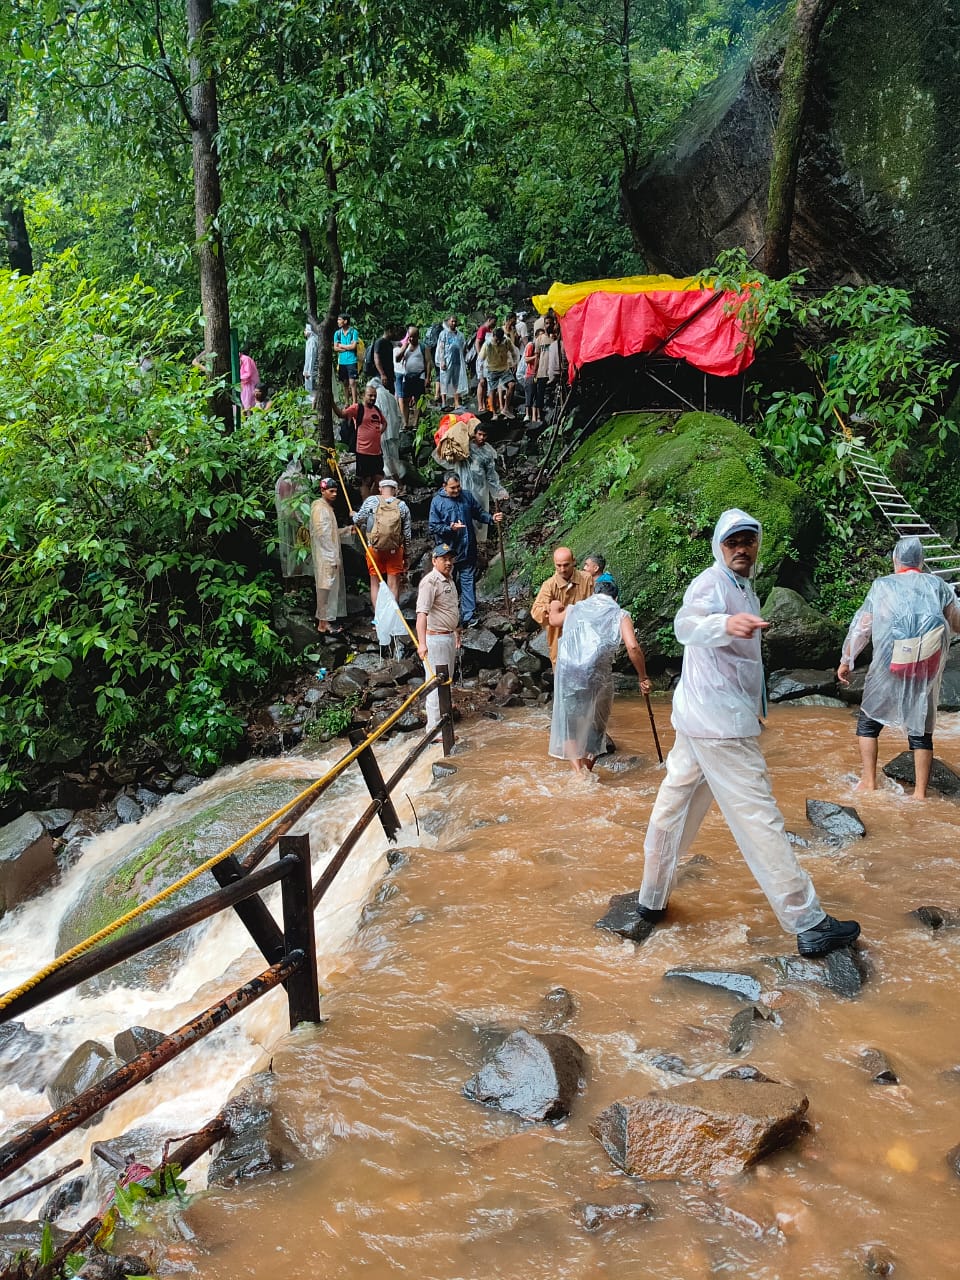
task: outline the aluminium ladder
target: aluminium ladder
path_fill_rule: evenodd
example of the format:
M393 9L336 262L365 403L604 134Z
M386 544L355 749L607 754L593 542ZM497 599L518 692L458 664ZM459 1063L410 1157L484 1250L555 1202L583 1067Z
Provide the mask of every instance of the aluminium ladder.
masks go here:
M918 514L882 471L868 450L847 435L846 440L849 446L848 456L864 486L888 522L899 537L914 535L919 538L923 547L926 566L933 573L951 582L960 581L960 554Z

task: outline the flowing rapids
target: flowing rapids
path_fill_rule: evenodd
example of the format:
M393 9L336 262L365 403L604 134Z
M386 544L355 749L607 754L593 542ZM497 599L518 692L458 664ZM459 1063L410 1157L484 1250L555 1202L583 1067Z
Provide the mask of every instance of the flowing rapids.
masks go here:
M853 797L849 783L857 758L851 713L819 707L775 707L763 741L787 827L813 841L801 854L828 911L860 919L870 979L858 1000L780 982L761 958L792 951L715 810L708 816L671 904L670 920L641 948L593 928L609 896L639 885L644 827L660 780L642 702L619 698L610 728L622 754L642 756L638 768L579 784L564 764L546 758L548 714L521 712L467 726L455 776L425 788L426 768L407 787L425 833L418 840L410 822L399 839L410 854L353 934L357 901L379 868L384 839L371 838L368 870L355 876L338 915L318 918L326 1026L282 1037L272 1056L280 1080L279 1120L314 1160L243 1188L200 1195L182 1215L194 1239L159 1239L156 1262L166 1273L215 1280L406 1275L446 1280L499 1276L532 1280L626 1274L674 1280L726 1275L764 1279L862 1276L868 1249L882 1246L896 1259L896 1276L927 1280L957 1276L959 1181L944 1157L960 1140L960 1031L956 995L960 973L960 930L932 932L906 913L924 902L960 908L955 802L940 798L914 805L895 788ZM746 1174L713 1187L637 1182L618 1172L587 1127L608 1103L685 1079L657 1064L658 1054L676 1055L689 1075L712 1076L743 1060L810 1097L809 1134ZM469 1103L460 1093L499 1028L538 1027L542 997L559 984L572 993L577 1010L564 1028L589 1054L589 1080L568 1121L535 1125ZM202 1076L197 1122L213 1113L231 1084L283 1028L284 1001L279 995L237 1020L241 1028L163 1070L152 1087L166 1099L175 1131L188 1132L182 1093ZM88 1015L75 1001L38 1011L31 1026L73 1016L78 1022L52 1029L65 1049L90 1034L139 1020L170 1027L206 1000L209 984L172 1009L167 994L115 993ZM728 1051L730 1020L741 1006L727 993L662 980L667 968L685 963L752 970L770 992L782 1024L756 1023L752 1047L737 1056ZM803 814L808 796L857 805L868 837L839 849L817 841ZM576 1206L644 1199L653 1201L653 1215L587 1232ZM899 1074L899 1085L874 1085L859 1058L867 1046L883 1050ZM936 752L948 761L960 758L960 717L943 717ZM130 1114L109 1113L75 1148L135 1123ZM901 751L899 738L883 735L881 762ZM662 700L657 714L666 748L671 737ZM231 923L235 952L245 946Z

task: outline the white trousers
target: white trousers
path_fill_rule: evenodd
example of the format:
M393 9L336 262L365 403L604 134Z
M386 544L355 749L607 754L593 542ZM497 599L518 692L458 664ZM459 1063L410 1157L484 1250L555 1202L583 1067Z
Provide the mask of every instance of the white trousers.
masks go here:
M773 795L764 756L755 737L728 739L689 738L680 731L666 761L667 775L658 792L644 841L644 873L639 903L654 910L665 907L673 887L680 856L688 850L715 799L752 874L763 891L783 928L790 933L800 933L819 923L825 916L810 878L801 867L784 831L784 822Z
M439 665L447 665L451 678L454 674L456 655L456 633L426 635L427 654L430 665L435 673ZM426 704L427 726L428 731L436 727L440 719L439 691L435 689L427 695Z

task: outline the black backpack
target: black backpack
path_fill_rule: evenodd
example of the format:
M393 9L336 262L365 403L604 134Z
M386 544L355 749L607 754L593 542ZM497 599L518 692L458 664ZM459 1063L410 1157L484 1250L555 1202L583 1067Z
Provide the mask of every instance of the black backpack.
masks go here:
M356 452L358 431L363 421L365 407L361 401L358 405L358 413L356 419L348 418L341 418L339 424L339 436L340 440L350 452Z
M373 378L378 373L375 362L374 355L376 341L370 343L366 350L364 362L364 375L368 380Z

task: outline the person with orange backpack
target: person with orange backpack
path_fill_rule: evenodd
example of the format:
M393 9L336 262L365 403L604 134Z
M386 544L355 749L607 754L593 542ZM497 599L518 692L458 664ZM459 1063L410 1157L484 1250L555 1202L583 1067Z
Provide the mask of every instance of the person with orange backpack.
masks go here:
M397 497L398 481L392 477L382 477L379 483L379 496L368 496L353 516L353 524L362 527L368 547L367 561L370 574L371 602L375 610L379 588L378 568L395 598L399 600L400 582L406 568L406 548L412 543L412 518L407 504Z

